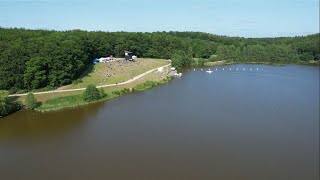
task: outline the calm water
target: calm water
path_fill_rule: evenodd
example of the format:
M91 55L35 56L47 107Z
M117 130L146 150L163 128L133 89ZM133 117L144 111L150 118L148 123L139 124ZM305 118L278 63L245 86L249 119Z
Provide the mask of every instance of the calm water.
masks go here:
M116 180L120 179L141 180L183 180L214 180L315 180L319 178L319 67L291 65L282 67L261 65L232 65L220 67L212 75L198 69L186 71L182 77L162 86L146 91L127 95L111 101L56 112L42 113L21 111L0 120L0 179L5 180L22 179L26 180L75 179L105 179Z

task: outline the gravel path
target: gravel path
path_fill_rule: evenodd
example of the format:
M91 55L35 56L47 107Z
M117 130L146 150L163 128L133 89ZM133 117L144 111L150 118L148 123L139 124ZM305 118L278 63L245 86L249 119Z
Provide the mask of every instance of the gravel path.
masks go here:
M159 68L163 67L163 68L167 67L171 65L171 64L172 63L168 64L167 65L152 69L144 73L134 77L131 79L124 82L119 83L115 84L111 84L105 85L97 86L97 88L108 87L122 85L130 83L143 77L146 75L151 73ZM38 94L45 94L54 93L67 92L78 91L82 91L86 89L87 88L78 88L76 89L58 90L47 91L41 92L34 92L33 94L37 95ZM25 96L29 93L25 93L23 94L12 94L8 96L10 97L21 96Z

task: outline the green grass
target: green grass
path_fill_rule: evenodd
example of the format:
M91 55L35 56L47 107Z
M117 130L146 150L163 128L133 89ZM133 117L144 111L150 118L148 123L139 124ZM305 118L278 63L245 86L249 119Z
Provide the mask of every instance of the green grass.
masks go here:
M166 78L168 79L164 79L158 82L152 81L147 81L143 83L136 85L133 89L133 90L140 91L141 91L155 87L155 86L163 84L169 82L171 79L171 77Z
M87 73L81 78L73 82L74 83L64 87L58 89L70 89L87 87L88 84L93 84L97 86L101 85L112 84L118 83L126 81L147 71L155 68L163 66L169 63L168 61L156 59L148 59L140 58L135 62L123 62L121 63L118 61L106 63L98 63L94 65L92 71Z
M147 89L149 89L157 85L157 83L153 81L146 81L145 83L139 84L133 88L135 89L133 90L141 91Z
M88 102L84 101L81 95L66 96L50 99L42 103L40 107L36 108L35 110L44 112L45 111L59 110L61 109L79 106L88 104L92 103L106 100L114 98L119 96L119 95L108 93L107 92L107 96L96 101Z
M166 83L170 81L172 79L169 77L167 78L162 80L158 82L152 81L147 81L143 83L136 85L132 90L132 91L128 88L124 88L120 90L116 90L111 92L106 92L107 96L96 101L88 102L84 101L82 97L82 94L66 96L58 97L50 99L44 102L37 108L35 110L43 112L57 110L79 106L106 100L112 99L131 92L137 90L135 91L140 91L144 90L149 89L158 85Z
M205 62L204 65L207 66L217 66L224 65L227 63L224 61L217 61L213 62Z

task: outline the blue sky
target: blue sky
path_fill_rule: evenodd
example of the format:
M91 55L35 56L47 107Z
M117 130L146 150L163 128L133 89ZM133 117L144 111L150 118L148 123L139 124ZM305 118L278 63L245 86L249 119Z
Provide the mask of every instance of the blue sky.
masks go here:
M53 29L57 30L80 29L94 31L98 30L105 31L153 32L154 31L199 31L222 35L250 37L265 37L288 36L305 35L319 32L319 0L160 0L156 1L152 0L93 0L89 1L81 0L0 0L0 27L21 27L33 29Z

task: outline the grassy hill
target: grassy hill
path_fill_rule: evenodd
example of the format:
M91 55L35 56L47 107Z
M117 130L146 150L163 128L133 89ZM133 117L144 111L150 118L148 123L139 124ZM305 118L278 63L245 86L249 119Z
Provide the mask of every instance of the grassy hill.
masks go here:
M98 63L93 66L91 72L87 73L82 77L77 80L73 84L59 88L60 89L66 89L85 88L88 84L93 84L97 86L118 83L126 81L147 71L168 64L168 61L163 60L159 59L154 59L140 58L135 62L127 62L123 60L119 60L111 62L105 63Z

